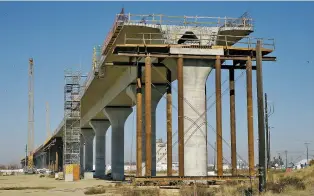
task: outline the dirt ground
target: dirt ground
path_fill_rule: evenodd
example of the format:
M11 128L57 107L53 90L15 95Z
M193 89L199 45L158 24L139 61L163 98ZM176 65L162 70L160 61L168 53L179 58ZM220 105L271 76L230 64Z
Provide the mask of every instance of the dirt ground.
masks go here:
M54 178L50 178L46 177L40 178L39 175L18 175L16 176L0 176L0 196L23 196L27 195L32 196L44 196L48 195L59 196L85 196L84 192L88 187L92 187L97 185L110 186L110 184L113 188L115 184L113 182L102 180L96 179L86 180L82 180L75 182L66 182L63 180L55 180ZM161 190L161 195L165 195L172 196L178 195L178 190ZM38 189L11 190L3 190L2 191L3 187L11 188L13 187L17 188L22 187L37 187ZM99 194L102 195L117 195L115 194L105 193L107 194ZM50 187L52 189L47 189Z

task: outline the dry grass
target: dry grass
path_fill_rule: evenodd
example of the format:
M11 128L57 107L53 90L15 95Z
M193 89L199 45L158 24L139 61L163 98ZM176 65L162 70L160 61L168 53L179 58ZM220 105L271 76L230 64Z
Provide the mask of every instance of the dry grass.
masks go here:
M215 196L216 192L216 190L214 189L207 188L199 186L194 186L196 187L191 186L185 187L184 186L180 188L180 195L183 196L195 196L193 195L202 196Z
M287 173L282 171L277 170L269 172L268 177L267 188L267 192L262 195L265 196L273 196L277 195L294 196L305 196L314 195L314 164L310 167L305 169L300 170L296 170ZM237 196L258 195L258 189L257 191L258 184L258 180L253 181L251 186L250 182L228 182L222 185L218 188L205 188L200 186L196 186L196 190L193 186L185 187L180 188L180 196L194 196L194 192L196 192L198 196Z
M88 188L87 189L84 193L86 195L102 194L107 193L114 193L118 195L127 196L159 196L160 194L159 188L140 188L128 186L125 186L120 183L117 183L114 187L112 186L103 186L101 185Z
M56 187L0 187L0 190L35 190L33 189L47 190L55 188Z
M85 191L84 192L85 196L86 195L101 194L106 192L107 190L105 189L108 189L104 186L100 185L98 186L86 188L88 189Z
M159 188L149 188L145 189L137 188L125 188L121 189L122 192L122 196L158 196L160 195L160 191Z

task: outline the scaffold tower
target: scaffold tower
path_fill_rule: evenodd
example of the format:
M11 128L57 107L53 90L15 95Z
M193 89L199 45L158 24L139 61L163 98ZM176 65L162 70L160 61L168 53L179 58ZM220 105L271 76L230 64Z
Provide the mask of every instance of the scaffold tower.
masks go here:
M64 146L63 165L74 164L80 164L80 93L83 89L82 82L82 78L87 77L82 75L80 71L65 70L64 102L64 140L63 144Z

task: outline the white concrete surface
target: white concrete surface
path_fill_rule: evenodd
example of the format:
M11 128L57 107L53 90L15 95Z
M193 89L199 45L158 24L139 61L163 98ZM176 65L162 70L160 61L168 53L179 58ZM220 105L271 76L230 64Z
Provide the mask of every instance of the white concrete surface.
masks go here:
M212 69L210 66L213 62L199 60L185 59L184 62L183 74L183 78L184 102L184 140L185 144L184 148L185 152L184 161L184 174L188 176L207 176L207 165L206 154L207 140L205 109L205 85L207 78L209 74Z
M224 55L224 50L222 48L216 49L207 49L191 48L179 48L171 47L170 49L170 53L173 54L181 54L198 55Z
M85 167L84 152L85 147L84 146L84 138L82 134L80 136L80 173L83 174L85 168L83 167Z
M93 129L95 133L95 158L96 156L95 165L95 176L98 177L104 177L105 173L105 167L106 147L105 149L106 143L106 135L107 131L110 126L111 125L109 120L91 120L89 124Z
M65 174L65 182L73 182L74 181L73 174Z
M89 128L85 128L80 130L84 138L85 144L85 148L84 159L85 163L84 167L85 171L89 171L93 170L93 141L95 134L93 130L94 129Z
M93 175L95 174L92 172L84 172L84 179L89 180L87 179L92 179L95 177Z
M133 109L129 107L117 107L113 108L104 108L103 111L106 116L107 116L111 123L112 129L112 141L111 139L112 145L111 149L112 171L112 176L113 180L123 180L124 178L124 128L125 122L127 118L132 112Z

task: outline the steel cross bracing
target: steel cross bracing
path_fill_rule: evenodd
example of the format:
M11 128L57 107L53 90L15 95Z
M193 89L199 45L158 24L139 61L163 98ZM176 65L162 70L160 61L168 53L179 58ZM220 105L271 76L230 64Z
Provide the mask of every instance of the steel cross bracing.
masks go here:
M65 76L64 99L64 130L63 134L64 134L63 141L64 148L63 161L63 165L72 164L80 164L80 92L82 89L81 81L82 77L87 77L81 75L80 71L66 71Z

